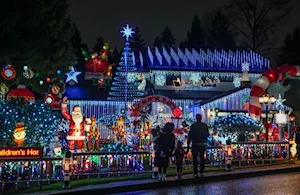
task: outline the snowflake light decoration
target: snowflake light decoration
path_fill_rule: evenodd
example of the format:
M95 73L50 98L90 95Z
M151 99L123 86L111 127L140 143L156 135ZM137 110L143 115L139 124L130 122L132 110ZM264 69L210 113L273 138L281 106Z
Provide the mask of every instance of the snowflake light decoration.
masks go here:
M166 75L160 74L158 75L156 75L155 78L155 84L158 86L164 86L166 83Z
M241 86L241 78L239 77L234 77L233 83L235 88L236 86L237 88Z
M282 99L281 95L280 93L277 99L276 100L276 104L275 102L276 108L277 109L279 110L282 109L284 106L283 102L287 101L285 100L287 99Z
M123 29L121 32L123 35L123 37L126 37L126 41L130 40L129 39L129 37L132 37L132 33L133 34L136 32L132 30L132 27L129 27L128 23L125 28L124 26Z
M242 71L249 71L249 63L248 62L244 62L243 64L242 62Z
M58 125L58 130L65 132L67 132L69 129L69 121L63 118Z

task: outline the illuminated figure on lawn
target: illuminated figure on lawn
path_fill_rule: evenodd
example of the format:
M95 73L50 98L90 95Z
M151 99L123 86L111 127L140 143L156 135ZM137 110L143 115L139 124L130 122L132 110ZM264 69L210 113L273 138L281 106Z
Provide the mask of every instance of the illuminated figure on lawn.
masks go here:
M23 122L19 122L21 123L17 123L16 126L15 124L16 128L13 134L14 140L18 145L18 147L20 147L24 141L25 140L26 132L24 127L24 123Z
M77 142L77 149L78 153L83 151L85 136L84 134L85 124L88 130L91 123L91 120L88 118L84 118L80 107L78 106L74 106L71 114L70 115L67 111L68 100L67 97L63 97L62 109L62 113L65 118L70 122L67 140L69 140L69 149L74 152L76 144Z
M96 118L94 116L91 118L92 122L90 129L88 133L88 145L89 151L93 151L95 150L100 151L100 135L98 127L97 129Z

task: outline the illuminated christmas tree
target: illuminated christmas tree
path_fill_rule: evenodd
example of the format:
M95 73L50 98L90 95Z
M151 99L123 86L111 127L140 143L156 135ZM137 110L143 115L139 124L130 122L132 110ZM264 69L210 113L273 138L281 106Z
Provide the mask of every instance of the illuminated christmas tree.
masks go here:
M110 100L121 101L127 103L127 102L131 102L138 97L143 96L143 91L144 87L141 87L141 82L139 82L137 77L138 73L134 72L137 70L135 63L133 59L133 53L130 47L129 38L133 36L132 35L134 32L131 27L130 28L128 24L125 28L124 26L121 32L126 39L126 41L125 46L123 50L120 64L114 78L114 80L112 84L111 90L109 93L110 97L107 98Z

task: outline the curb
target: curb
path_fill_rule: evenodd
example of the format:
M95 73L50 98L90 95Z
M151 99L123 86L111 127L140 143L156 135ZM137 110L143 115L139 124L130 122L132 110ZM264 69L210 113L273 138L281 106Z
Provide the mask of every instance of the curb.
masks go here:
M74 191L70 192L63 192L57 194L78 194L87 193L90 195L95 194L99 195L100 194L106 194L123 193L127 192L147 190L172 187L178 186L182 186L198 184L202 184L219 181L225 181L244 178L248 178L268 175L288 173L295 172L300 172L300 167L293 167L291 168L283 168L276 170L264 170L260 171L235 173L231 174L217 175L200 177L196 179L194 178L190 178L179 180L160 182L152 182L148 183L125 186L120 186L105 188L93 189L79 190L75 192Z

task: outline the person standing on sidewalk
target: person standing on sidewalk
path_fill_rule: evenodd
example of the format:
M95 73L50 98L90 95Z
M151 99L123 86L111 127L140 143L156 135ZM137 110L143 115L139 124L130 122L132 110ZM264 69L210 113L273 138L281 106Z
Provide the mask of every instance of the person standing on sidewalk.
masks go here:
M176 179L181 179L182 172L183 168L183 161L185 152L182 146L182 142L180 141L177 142L177 147L176 147L174 155L176 159L177 172L177 176Z
M172 123L166 123L166 124L163 129L163 131L159 136L156 141L157 145L157 151L158 159L159 171L158 180L166 180L166 171L169 164L169 158L172 156L175 145L175 136L172 132L174 129L174 124Z
M187 140L188 152L190 147L190 143L192 142L192 149L193 163L194 173L194 177L198 177L198 154L200 157L200 175L203 176L204 168L204 155L206 150L206 146L208 135L209 137L208 126L204 123L202 122L202 118L201 114L197 114L196 117L196 121L197 122L192 125L191 126L190 131L188 135L188 142Z

